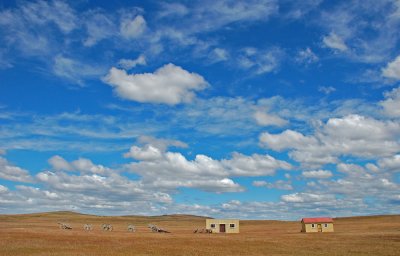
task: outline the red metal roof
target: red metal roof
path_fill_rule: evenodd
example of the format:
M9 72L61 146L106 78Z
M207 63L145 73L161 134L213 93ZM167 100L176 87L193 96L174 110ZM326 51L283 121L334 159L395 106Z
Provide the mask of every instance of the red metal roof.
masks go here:
M333 219L328 217L321 217L317 218L303 218L302 221L304 223L332 223L333 221Z

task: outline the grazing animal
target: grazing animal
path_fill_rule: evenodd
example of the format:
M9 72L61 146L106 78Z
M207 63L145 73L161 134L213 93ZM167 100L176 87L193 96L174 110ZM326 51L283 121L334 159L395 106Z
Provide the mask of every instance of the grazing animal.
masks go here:
M128 225L128 232L135 232L136 230L135 231L135 226L133 225Z
M84 224L84 230L89 231L91 231L93 229L91 224Z
M59 222L58 222L60 229L72 229L72 227L68 224L63 223Z
M168 231L163 229L156 226L157 225L149 224L148 227L153 231L151 232L166 233L171 233Z
M103 231L112 231L113 229L112 225L110 224L103 224L102 227Z
M194 229L194 233L212 233L212 229L203 229L205 228L199 229L199 228L195 230Z

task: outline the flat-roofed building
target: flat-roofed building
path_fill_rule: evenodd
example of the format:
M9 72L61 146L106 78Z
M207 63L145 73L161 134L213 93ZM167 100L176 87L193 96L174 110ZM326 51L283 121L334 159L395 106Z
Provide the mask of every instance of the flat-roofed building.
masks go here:
M237 219L206 219L206 229L208 229L212 231L212 233L239 233L239 220Z

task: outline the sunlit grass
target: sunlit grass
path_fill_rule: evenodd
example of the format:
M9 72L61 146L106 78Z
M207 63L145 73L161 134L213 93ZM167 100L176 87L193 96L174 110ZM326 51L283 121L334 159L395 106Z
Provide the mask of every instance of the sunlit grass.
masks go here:
M102 217L63 212L23 215L0 215L0 255L129 255L399 255L400 249L400 216L388 216L362 217L335 219L335 233L311 234L299 233L301 227L299 222L261 221L241 221L240 228L241 234L194 234L193 230L205 226L205 218L189 216L135 217ZM150 222L172 232L169 234L153 233L146 227ZM110 223L115 227L113 232L102 231L100 227L104 223ZM57 226L59 221L68 223L72 226L73 230L62 230ZM83 226L86 222L93 225L94 231L84 231ZM127 228L130 223L136 226L136 233L127 232Z

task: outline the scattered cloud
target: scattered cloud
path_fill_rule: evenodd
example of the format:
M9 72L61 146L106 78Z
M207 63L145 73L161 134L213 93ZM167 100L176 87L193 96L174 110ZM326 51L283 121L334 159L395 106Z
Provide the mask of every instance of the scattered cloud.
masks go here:
M330 34L323 38L323 41L326 46L345 54L340 56L347 58L352 61L364 63L381 63L387 61L396 51L397 42L400 38L395 29L400 24L400 19L398 15L398 6L395 1L389 0L384 0L377 3L373 1L366 1L361 4L358 0L340 2L332 8L322 11L320 17L315 21ZM382 13L387 14L382 19Z
M181 187L198 188L206 191L219 192L238 192L243 191L243 187L233 181L230 177L253 176L260 176L273 175L277 169L290 170L292 167L289 163L278 160L268 155L261 155L255 154L248 156L238 153L234 153L231 159L216 160L206 155L196 155L193 160L188 160L182 153L168 151L164 148L159 148L155 145L147 144L141 147L132 146L129 152L125 154L125 157L131 157L139 161L128 164L126 168L131 172L138 174L142 177L142 182L151 186L171 190Z
M291 130L286 130L280 134L275 135L267 132L260 134L260 142L266 145L267 147L277 151L279 151L290 148L300 148L307 147L307 145L312 145L317 143L317 140L315 138L306 136L298 132Z
M379 159L378 163L379 167L383 169L383 170L387 170L391 172L400 172L400 155L398 154L395 155L387 158L385 158Z
M10 113L7 118L12 121L0 127L0 139L2 147L6 150L19 149L42 151L51 151L62 152L69 150L76 152L104 152L121 151L127 149L131 144L132 139L137 138L144 134L155 134L164 128L149 120L147 124L142 123L138 124L135 117L131 115L118 116L99 114L87 114L79 112L69 112L53 115L45 115L33 114L29 112L23 113Z
M5 69L12 68L13 66L13 64L11 63L6 55L6 51L3 49L4 50L0 50L0 71L1 69Z
M259 1L251 0L244 2L235 2L228 0L214 1L206 0L208 1L195 2L190 6L191 14L190 19L184 20L183 19L182 24L187 27L190 33L196 33L216 30L222 27L237 23L264 21L278 12L278 3L274 0L263 0ZM186 14L186 8L181 5L173 14L179 12L181 16L172 16L182 19L183 14Z
M8 188L2 185L0 185L0 194L4 194L4 193L8 192Z
M189 9L184 5L180 3L173 3L161 2L160 5L161 5L161 9L159 12L158 16L159 18L172 17L181 17L186 15L189 13Z
M391 117L400 117L400 87L396 88L391 91L384 94L385 98L385 100L381 101L380 104L383 108L384 113L388 116Z
M133 158L137 160L154 161L162 158L162 154L171 146L182 148L189 147L186 143L179 141L175 140L159 139L153 137L147 136L140 136L138 139L138 143L142 145L142 147L136 146L135 145L130 148L130 151L124 154L124 157L129 158Z
M315 63L319 61L319 57L308 47L304 49L299 51L296 56L295 59L296 62L302 64L309 65Z
M149 154L149 150L155 147L149 145L143 148L134 147L135 154L129 154L141 162L133 162L126 166L129 171L138 174L142 177L142 182L148 186L169 191L174 190L179 187L197 188L205 191L216 192L236 192L243 191L243 187L228 178L228 173L220 162L204 155L196 155L195 159L191 161L186 159L181 153L173 152L156 152L159 154Z
M224 49L220 48L216 48L211 51L209 58L213 64L214 63L223 61L227 61L230 57L228 51Z
M0 179L19 182L32 182L33 180L31 176L30 175L29 171L23 169L17 166L15 166L8 162L4 157L0 157Z
M40 1L29 3L25 5L21 8L23 16L25 20L38 25L43 25L50 22L56 24L59 29L64 33L69 33L78 27L78 20L75 12L69 5L62 1L53 0L48 2Z
M291 130L287 130L279 134L271 134L265 131L260 137L260 142L268 148L279 151L290 149L289 156L295 160L306 165L317 166L330 163L337 163L340 156L353 156L373 159L379 157L389 156L397 152L400 148L399 142L395 139L400 133L400 127L398 123L387 121L380 121L372 118L356 115L349 115L342 118L330 118L327 123L318 128L314 136L305 136L298 132Z
M135 38L137 38L143 34L146 28L146 22L143 16L139 15L132 19L129 17L127 17L121 21L120 30L121 33L123 37L130 39Z
M325 195L310 193L295 193L291 194L281 196L282 201L289 203L306 203L321 202L325 202L327 203L333 199L334 199L334 195Z
M273 48L266 50L261 50L251 47L247 47L242 50L238 58L238 66L244 69L251 70L255 73L253 74L259 75L272 72L277 70L284 55L283 49L277 48Z
M384 77L396 80L400 80L400 57L399 55L396 59L391 62L388 63L386 67L382 69L382 74Z
M60 77L68 80L79 85L84 86L85 80L90 79L97 79L105 73L105 69L101 67L80 62L79 60L72 59L61 55L57 55L54 59L53 72L56 75Z
M348 48L342 38L333 32L331 32L328 36L324 36L323 38L323 42L325 46L341 52L344 52L348 50Z
M318 88L318 92L319 91L327 95L331 94L331 93L336 91L336 88L331 86L322 86Z
M314 10L319 6L322 1L323 0L311 0L307 1L295 1L286 3L284 4L289 4L289 7L285 16L286 17L290 19L299 19L303 18L310 12Z
M367 197L373 197L378 201L387 202L388 198L392 197L398 194L399 185L394 182L394 178L390 173L380 172L372 172L362 166L354 164L346 164L342 163L337 166L338 171L344 174L344 177L336 180L320 180L319 183L321 186L318 190L325 190L324 194L341 195L357 199L361 199Z
M161 103L172 105L191 102L195 96L195 91L204 90L208 85L205 79L199 74L189 72L180 67L170 63L158 69L154 73L134 74L130 75L126 73L126 71L115 68L111 68L107 76L102 80L106 83L113 87L118 96L122 98L140 102Z
M126 70L129 70L139 65L145 65L147 64L145 56L142 54L137 58L132 60L130 59L121 59L118 63L119 66Z
M302 172L302 176L306 178L313 178L322 179L331 178L333 175L331 171L325 170L318 170L316 171L304 171Z
M257 111L256 111L254 115L254 117L257 123L258 124L262 126L277 126L279 127L284 126L288 124L288 121L287 121L283 119L278 116L269 114L265 112Z
M254 154L250 156L247 156L240 153L234 153L231 159L227 160L221 160L224 166L228 167L230 175L237 176L246 176L250 177L261 176L274 175L276 170L291 170L293 167L288 163L284 161L278 160L273 157L269 155L264 155Z
M113 17L100 10L91 10L85 13L84 25L86 29L87 37L83 40L83 45L87 47L91 47L95 45L99 42L105 39L112 38L115 34L116 29L116 25L114 22Z
M278 181L271 183L264 181L254 181L252 184L257 187L265 187L269 189L289 190L293 190L293 187L291 182L290 181L278 180Z
M78 171L82 173L90 173L103 175L108 172L111 172L112 170L105 167L101 165L94 165L91 160L83 158L79 158L79 159L69 163L64 159L57 155L49 159L48 161L54 170L59 171Z

